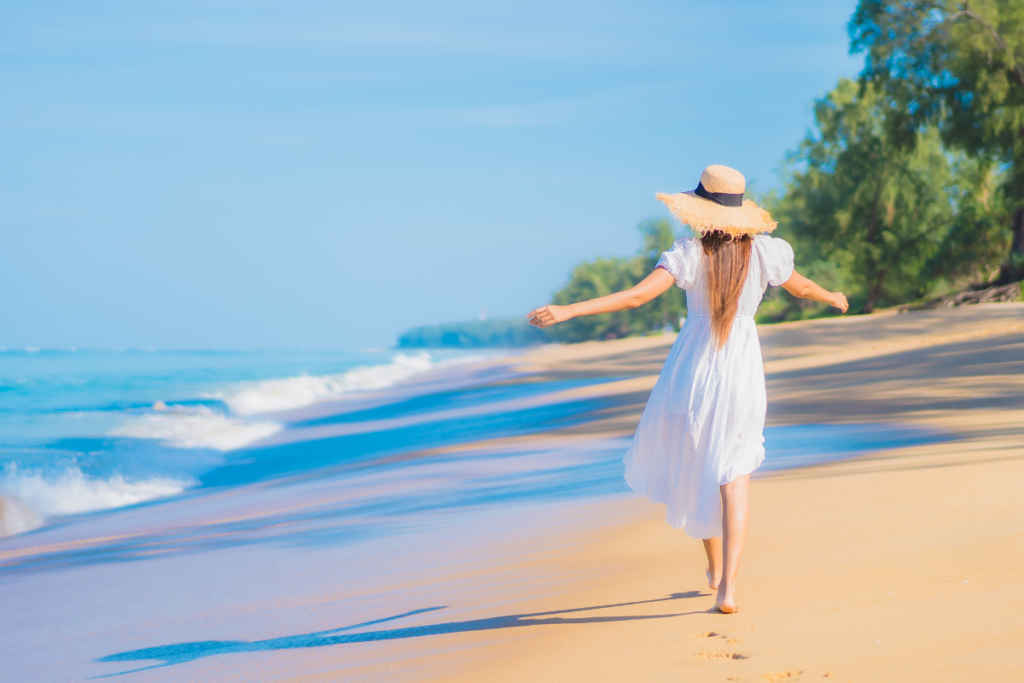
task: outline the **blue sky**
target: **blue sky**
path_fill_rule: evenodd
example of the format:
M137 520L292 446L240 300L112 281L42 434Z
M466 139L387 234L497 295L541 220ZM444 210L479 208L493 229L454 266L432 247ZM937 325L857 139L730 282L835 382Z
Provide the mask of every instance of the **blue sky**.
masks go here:
M107 348L285 348L350 349L387 346L409 326L470 319L525 314L564 283L573 264L600 255L630 255L638 247L637 222L665 214L653 193L693 188L705 164L736 166L761 192L778 185L778 164L811 124L811 104L842 76L856 76L863 59L848 55L845 26L856 2L809 1L455 2L58 2L13 0L0 5L0 324L0 346Z

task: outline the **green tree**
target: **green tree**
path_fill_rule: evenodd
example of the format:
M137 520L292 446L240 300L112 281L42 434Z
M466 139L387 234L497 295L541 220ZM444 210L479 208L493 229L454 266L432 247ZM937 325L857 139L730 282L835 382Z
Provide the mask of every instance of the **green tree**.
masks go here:
M627 289L638 283L653 270L661 253L670 249L676 237L670 222L664 219L644 221L638 226L642 236L642 246L637 255L630 259L618 257L600 258L580 264L573 269L568 284L553 295L553 304L564 305L602 296ZM678 319L685 311L685 295L679 288L672 288L656 300L637 309L577 318L550 328L552 334L558 341L573 342L618 338L652 332L668 326L678 330Z
M1002 231L993 234L989 219L963 223L956 238L960 244L990 243L995 239L1005 255L998 278L1002 283L1024 278L1024 0L977 0L971 3L942 0L861 0L850 22L851 50L867 52L862 82L874 85L883 95L893 138L907 146L915 144L917 131L928 125L936 125L948 147L961 150L977 159L1005 166L1001 182L1006 207Z
M975 283L990 281L996 273L1001 278L1008 277L1006 270L1014 261L1006 258L1006 227L1009 215L1002 189L1005 185L1004 174L995 169L989 159L968 156L964 151L952 155L952 181L945 189L946 197L956 209L952 222L944 233L941 244L928 261L925 272L935 289L958 281L961 288L964 280Z
M994 177L988 166L946 153L934 128L915 132L912 145L893 133L885 100L870 84L861 87L845 78L814 107L817 131L808 135L788 158L789 169L784 196L771 203L771 210L780 224L780 235L790 239L802 269L825 286L846 292L853 308L867 313L879 306L895 304L922 297L942 281L966 273L980 261L997 257L972 242L983 224L992 229L991 213L977 189L991 189ZM768 301L762 319L789 319L824 313L822 306L791 303L781 294Z
M673 287L653 301L631 312L636 325L643 331L653 331L671 327L678 331L678 320L686 311L685 292L677 287ZM642 236L642 245L637 257L641 262L640 270L643 274L641 279L653 271L662 253L671 250L675 241L679 237L668 219L657 219L643 222L638 226Z

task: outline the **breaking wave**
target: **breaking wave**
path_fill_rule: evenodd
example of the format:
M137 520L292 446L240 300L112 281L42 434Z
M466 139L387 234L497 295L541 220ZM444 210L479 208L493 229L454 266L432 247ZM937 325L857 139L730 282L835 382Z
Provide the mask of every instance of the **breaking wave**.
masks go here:
M299 408L334 395L386 388L412 376L449 363L437 363L426 353L413 355L397 354L390 364L359 367L340 374L320 376L307 375L254 382L239 386L234 392L218 394L214 396L221 400L237 415L244 416Z
M241 448L281 430L283 425L269 422L248 422L226 416L205 406L174 406L159 408L153 412L130 418L121 426L109 432L111 436L158 440L170 446L181 448L209 449L228 451Z
M113 446L98 446L95 452L73 445L71 460L60 465L47 457L39 467L32 463L22 468L18 459L0 470L0 537L37 529L53 517L120 507L179 494L196 485L202 474L224 462L223 453L245 448L284 429L283 423L252 416L302 407L336 395L383 389L430 369L481 359L479 355L437 362L428 353L398 354L387 364L357 367L341 373L317 376L306 375L231 384L204 398L218 398L224 405L169 404L159 401L146 410L131 406L119 416L120 423L114 429L104 428L107 437L116 437ZM150 445L132 444L135 439Z
M70 467L55 475L45 476L40 473L23 472L10 465L0 476L0 536L8 536L41 527L46 519L57 516L126 506L149 500L178 494L194 482L158 477L135 481L126 479L119 473L104 479L88 477L77 468Z

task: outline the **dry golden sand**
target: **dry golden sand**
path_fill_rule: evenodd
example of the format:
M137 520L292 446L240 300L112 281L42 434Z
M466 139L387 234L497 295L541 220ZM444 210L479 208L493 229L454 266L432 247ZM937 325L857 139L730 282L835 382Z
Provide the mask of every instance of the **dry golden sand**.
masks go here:
M1024 681L1024 304L992 304L952 310L836 319L780 325L762 329L772 424L891 421L940 427L960 438L955 441L895 450L759 478L752 483L750 533L740 575L738 615L709 614L714 598L703 582L704 558L700 543L663 523L663 508L639 498L579 508L571 521L554 519L549 537L518 547L505 570L520 578L494 590L502 604L478 609L478 617L512 616L516 627L435 636L429 652L392 670L401 679L457 681ZM625 400L595 423L520 440L549 440L630 434L672 338L649 338L543 349L523 359L523 366L549 377L634 376L581 391L620 394Z

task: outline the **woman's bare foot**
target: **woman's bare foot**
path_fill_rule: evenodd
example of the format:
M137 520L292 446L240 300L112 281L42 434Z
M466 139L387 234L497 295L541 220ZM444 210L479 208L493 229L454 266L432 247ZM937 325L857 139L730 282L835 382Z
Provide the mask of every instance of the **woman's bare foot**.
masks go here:
M722 540L720 536L702 540L707 556L706 574L709 587L713 590L718 590L721 581L723 569Z
M728 589L722 584L718 590L715 607L722 613L731 614L738 611L735 600L734 590Z

